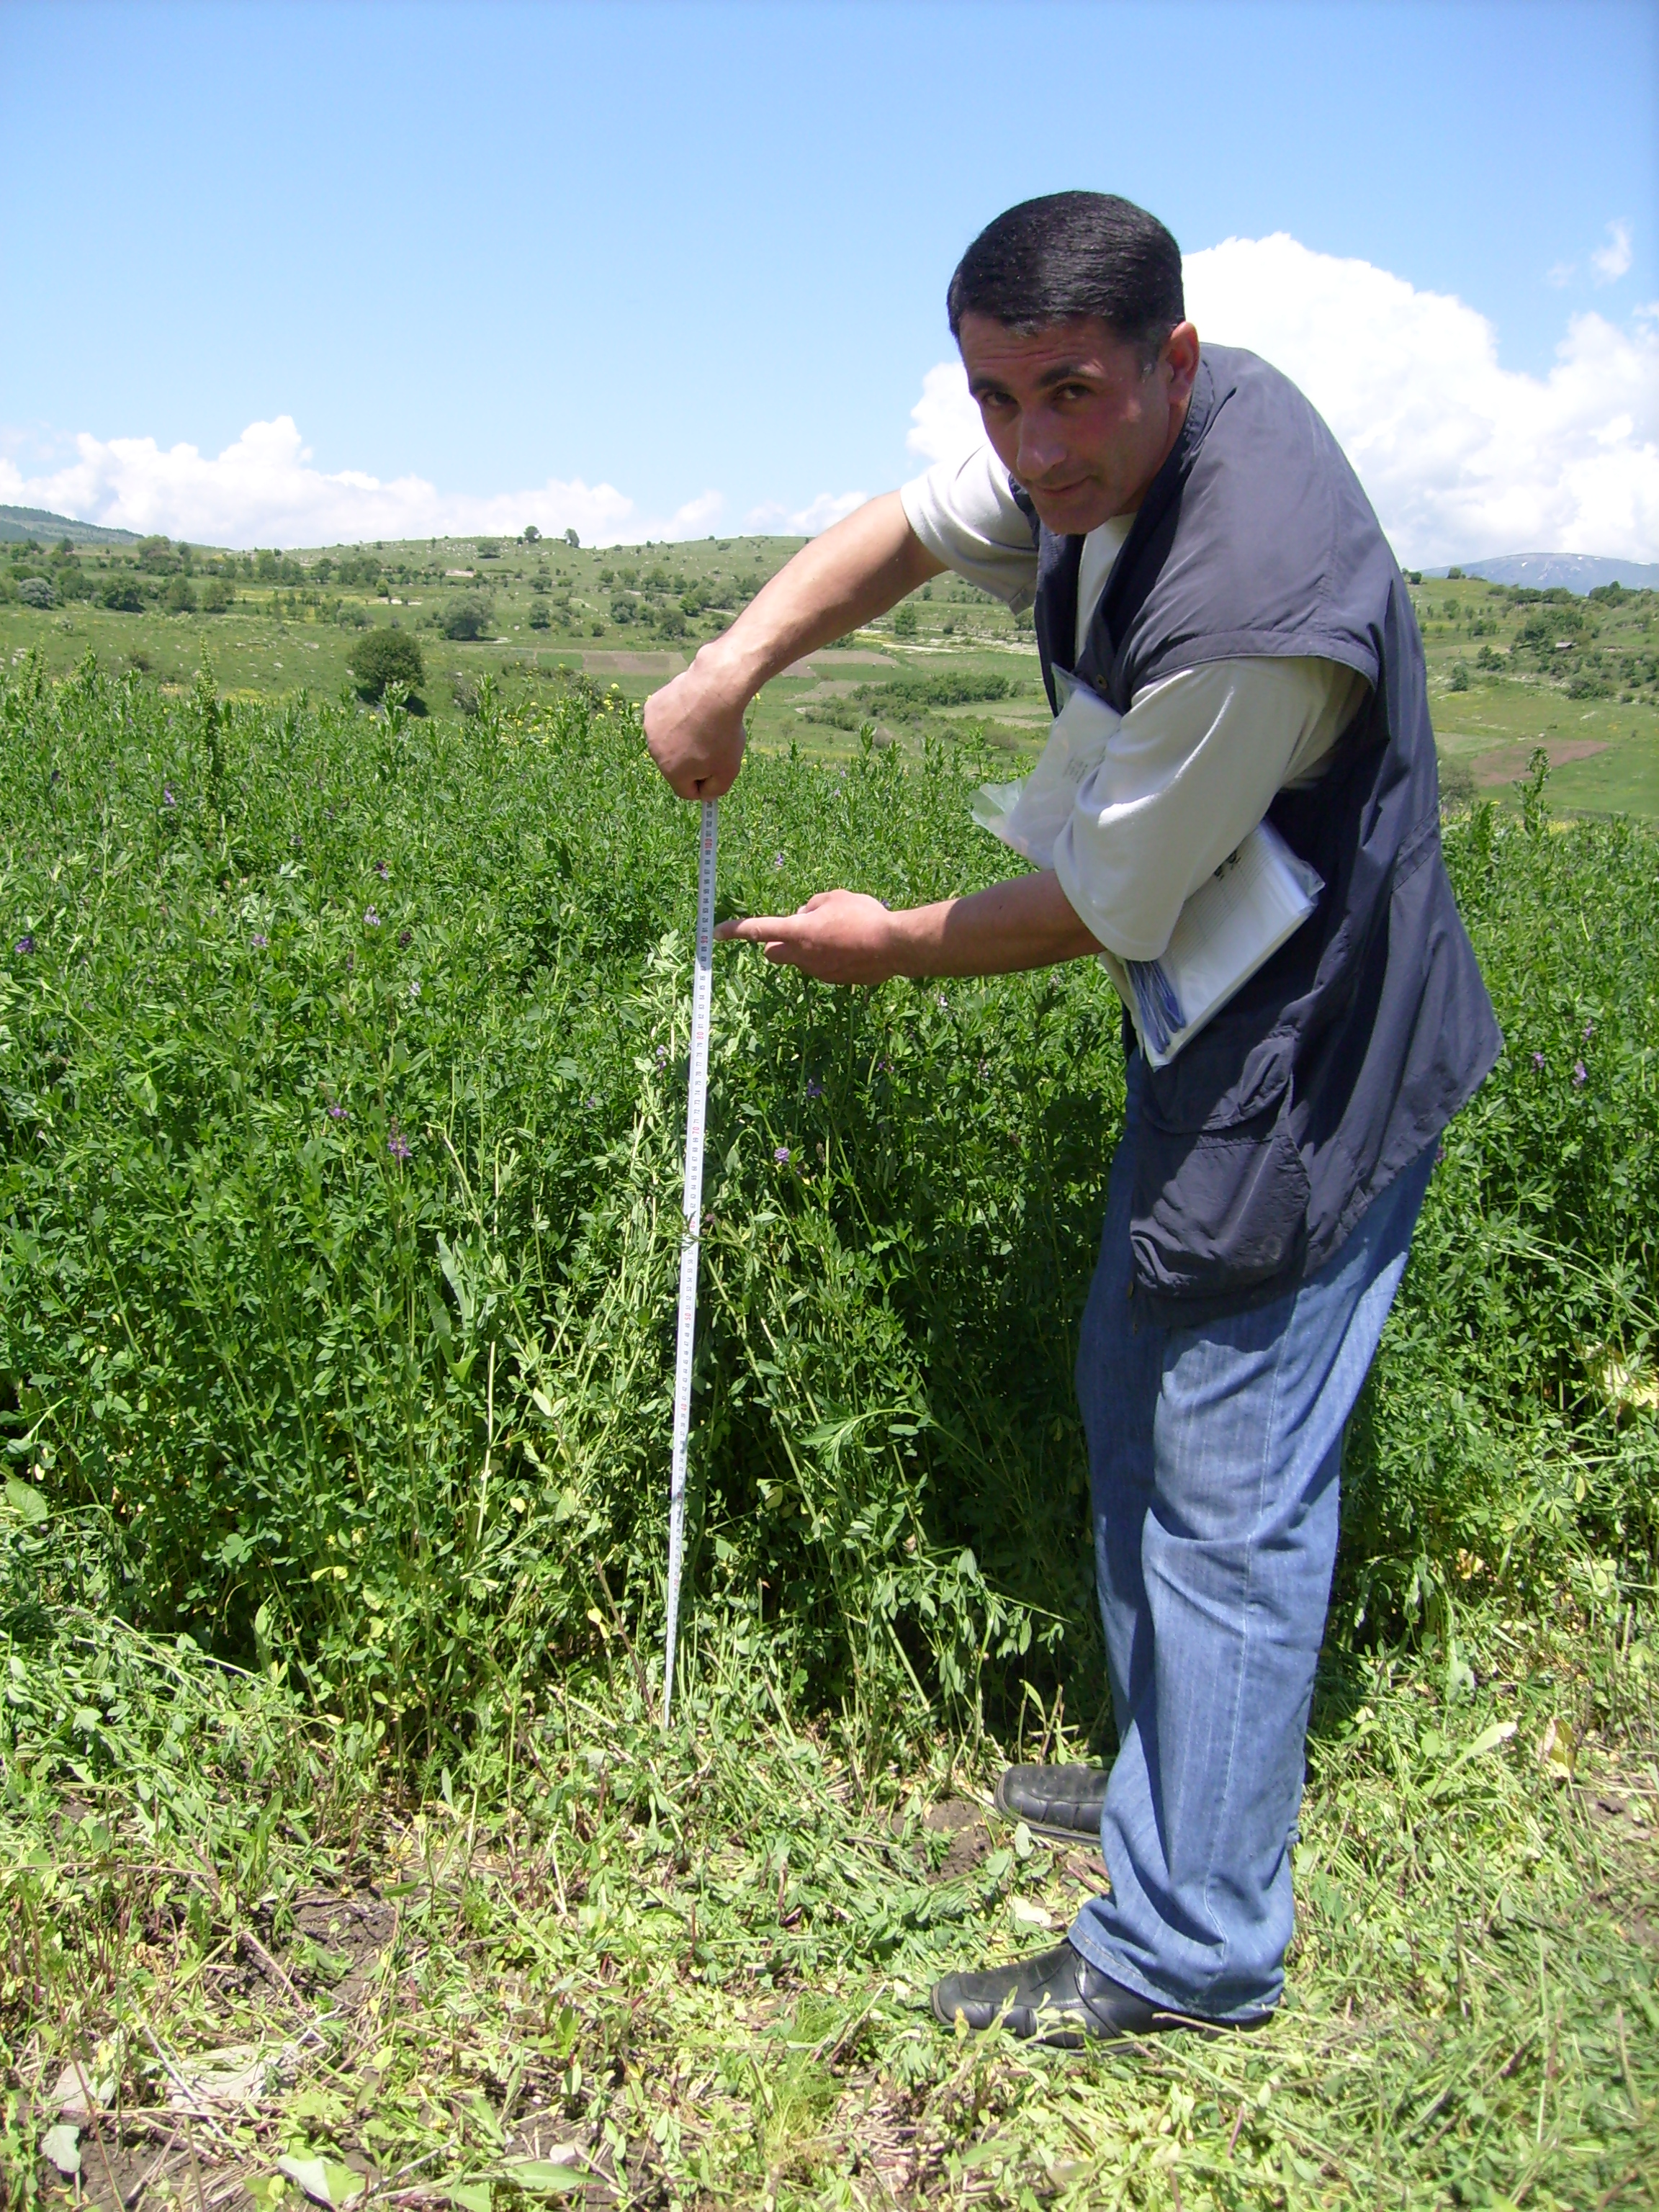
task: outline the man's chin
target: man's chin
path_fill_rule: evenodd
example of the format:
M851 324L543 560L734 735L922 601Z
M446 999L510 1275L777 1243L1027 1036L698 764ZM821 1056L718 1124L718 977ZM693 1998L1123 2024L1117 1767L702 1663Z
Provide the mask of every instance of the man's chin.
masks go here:
M1110 519L1114 511L1109 496L1097 485L1091 484L1060 495L1031 490L1029 495L1043 525L1055 535L1085 535Z

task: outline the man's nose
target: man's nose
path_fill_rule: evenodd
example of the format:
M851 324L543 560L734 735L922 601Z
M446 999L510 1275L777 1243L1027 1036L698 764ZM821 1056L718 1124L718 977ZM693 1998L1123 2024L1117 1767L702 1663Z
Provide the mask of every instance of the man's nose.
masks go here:
M1066 444L1058 422L1044 410L1022 415L1014 473L1024 482L1040 480L1059 470L1067 459Z

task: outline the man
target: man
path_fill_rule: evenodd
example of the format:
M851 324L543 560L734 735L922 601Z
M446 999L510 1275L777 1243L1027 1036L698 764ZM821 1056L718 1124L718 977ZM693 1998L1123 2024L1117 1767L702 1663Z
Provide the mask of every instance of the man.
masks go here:
M1061 1946L1009 1967L949 1976L933 1992L937 2016L1071 2044L1191 2022L1243 2028L1266 2021L1281 1994L1305 1728L1334 1557L1341 1437L1401 1276L1440 1132L1489 1071L1502 1042L1440 859L1436 766L1420 643L1402 580L1358 483L1322 420L1290 382L1252 355L1201 345L1184 313L1178 247L1160 222L1117 198L1068 192L1013 208L975 240L951 279L947 306L989 447L870 503L808 546L645 712L653 757L683 798L719 795L738 773L744 705L765 680L949 567L1033 611L1046 684L1069 668L1121 717L1054 843L1054 865L970 896L897 913L850 889L820 892L796 915L726 923L721 931L830 983L1011 972L1103 951L1120 963L1162 954L1184 902L1265 818L1323 884L1314 913L1165 1065L1151 1067L1126 1018L1128 1104L1076 1368L1091 1462L1097 1582L1120 1746L1112 1768L1011 1769L998 1802L1050 1833L1100 1833L1110 1892L1085 1904Z

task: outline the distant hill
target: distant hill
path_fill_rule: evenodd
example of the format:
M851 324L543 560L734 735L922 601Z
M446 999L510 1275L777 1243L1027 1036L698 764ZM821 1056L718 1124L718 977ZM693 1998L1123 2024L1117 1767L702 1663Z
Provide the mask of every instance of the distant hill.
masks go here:
M1527 553L1462 563L1464 574L1487 581L1540 588L1565 588L1583 595L1600 586L1616 582L1628 588L1659 589L1659 564L1572 554ZM1448 572L1444 567L1422 573L1438 578L1445 577Z
M138 533L91 525L43 510L0 504L0 542L19 543L32 538L42 541L61 542L65 537L76 544L128 544L139 543Z

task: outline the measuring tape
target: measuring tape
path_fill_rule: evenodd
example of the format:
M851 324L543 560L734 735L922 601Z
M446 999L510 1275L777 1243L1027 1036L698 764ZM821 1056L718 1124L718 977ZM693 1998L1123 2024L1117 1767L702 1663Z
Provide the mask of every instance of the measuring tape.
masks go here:
M684 1228L681 1252L672 1439L663 1725L669 1724L674 1680L678 1609L684 1546L685 1477L690 1418L693 1358L700 1246L699 1231L705 1133L718 823L717 801L702 803L689 1073L684 1196Z

